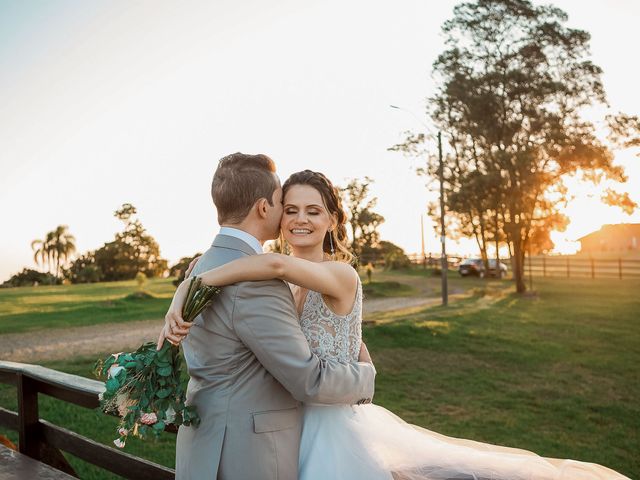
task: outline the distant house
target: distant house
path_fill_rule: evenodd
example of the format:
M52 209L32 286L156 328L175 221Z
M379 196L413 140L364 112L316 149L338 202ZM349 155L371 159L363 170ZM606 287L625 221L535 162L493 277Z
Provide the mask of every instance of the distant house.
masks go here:
M640 224L614 224L612 225L603 225L599 231L593 232L578 239L581 243L581 253L628 251L636 251L640 250Z

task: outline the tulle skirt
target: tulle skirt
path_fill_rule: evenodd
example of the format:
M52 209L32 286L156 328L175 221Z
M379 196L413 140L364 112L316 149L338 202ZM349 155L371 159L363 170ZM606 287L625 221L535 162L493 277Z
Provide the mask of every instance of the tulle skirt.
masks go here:
M580 480L629 479L623 475L600 465L577 461L545 458L528 451L449 437L407 423L386 409L372 404L356 406L305 405L299 462L299 480L446 480Z

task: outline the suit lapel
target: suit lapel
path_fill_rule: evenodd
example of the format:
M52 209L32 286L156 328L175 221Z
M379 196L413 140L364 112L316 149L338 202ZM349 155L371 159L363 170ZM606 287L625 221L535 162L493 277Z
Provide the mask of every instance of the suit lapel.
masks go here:
M226 235L218 234L215 238L212 244L213 247L225 248L239 251L244 253L248 255L256 255L257 253L252 247L242 240L238 238Z

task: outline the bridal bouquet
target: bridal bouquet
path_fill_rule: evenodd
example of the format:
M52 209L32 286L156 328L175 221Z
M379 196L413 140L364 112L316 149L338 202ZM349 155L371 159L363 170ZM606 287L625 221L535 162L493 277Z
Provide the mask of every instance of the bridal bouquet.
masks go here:
M119 437L113 442L117 447L123 448L129 434L145 439L150 434L157 436L165 429L166 424L198 426L200 420L194 407L185 405L186 379L181 379L182 359L178 347L165 340L160 351L156 347L156 343L152 342L145 343L133 352L113 354L103 360L97 360L94 372L97 378L105 381L106 391L100 395L101 408L104 412L117 414L121 419L118 431ZM183 320L191 322L210 304L214 296L220 292L219 288L202 284L199 278L193 277L190 284L182 313Z

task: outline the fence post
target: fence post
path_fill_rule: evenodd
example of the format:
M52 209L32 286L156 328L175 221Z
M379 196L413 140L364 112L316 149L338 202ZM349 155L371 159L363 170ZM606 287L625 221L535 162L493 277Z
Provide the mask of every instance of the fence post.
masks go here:
M590 258L591 274L591 278L593 279L595 278L595 274L594 261L593 257Z
M530 288L530 291L533 292L533 276L532 267L531 252L531 248L529 247L528 255L529 265Z
M546 256L543 255L542 259L543 263L543 278L546 278Z
M618 259L618 263L619 279L622 279L622 261L620 257Z
M24 454L36 459L40 460L40 435L39 426L38 395L36 386L33 380L19 372L18 375L17 391L18 397L18 411L19 417L18 422L19 440L19 451Z
M568 256L567 257L566 261L567 273L567 278L570 278L570 260Z

